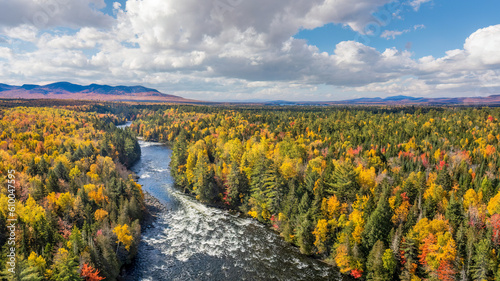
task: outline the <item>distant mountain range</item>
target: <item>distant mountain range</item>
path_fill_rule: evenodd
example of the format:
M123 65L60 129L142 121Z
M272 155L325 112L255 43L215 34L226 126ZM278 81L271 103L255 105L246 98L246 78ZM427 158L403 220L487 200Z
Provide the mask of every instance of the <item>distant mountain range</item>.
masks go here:
M393 96L385 98L375 97L377 98L362 98L338 101L314 102L295 102L278 100L280 101L274 101L262 102L263 104L272 105L346 105L437 105L435 106L444 105L462 105L466 106L481 105L500 105L500 95L493 95L485 97L468 97L446 98L434 98L414 97L398 95L400 96Z
M17 98L26 99L66 99L89 100L114 101L159 102L170 102L207 103L199 101L187 99L178 96L161 93L158 90L141 86L115 86L92 84L86 86L65 82L58 82L42 86L40 85L25 84L21 86L14 86L0 83L0 99L3 98L13 99ZM258 100L256 99L243 101L217 102L212 104L236 103L241 104L280 105L321 105L325 106L330 105L463 105L467 106L474 105L500 105L500 95L493 95L486 97L433 98L405 96L400 95L383 98L378 97L374 98L362 98L338 101L328 101L324 102L304 101L300 102L279 100L273 101Z
M0 84L0 98L43 99L67 99L90 100L115 101L137 101L160 102L197 102L177 96L162 93L155 89L148 88L141 86L114 86L93 84L86 86L79 85L66 82L59 82L46 85L37 85L27 84L20 86L15 86L4 84Z

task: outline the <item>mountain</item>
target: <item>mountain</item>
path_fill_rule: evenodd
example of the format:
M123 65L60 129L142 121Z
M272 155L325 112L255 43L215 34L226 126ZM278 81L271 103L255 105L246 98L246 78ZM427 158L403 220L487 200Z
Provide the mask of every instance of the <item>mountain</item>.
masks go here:
M17 98L26 99L65 99L88 100L115 101L158 102L171 102L204 103L199 101L186 99L179 96L171 95L162 93L155 89L149 88L142 86L115 86L92 84L86 86L65 82L59 82L45 85L25 84L21 86L14 86L0 83L0 99L13 99ZM305 105L315 105L319 106L338 105L450 105L462 105L466 106L477 105L496 105L500 106L500 95L493 95L484 97L433 98L398 95L384 98L379 97L369 98L361 98L338 101L324 101L320 102L308 101L299 102L279 100L264 100L252 99L244 101L219 102L215 104L224 104L228 103L239 104L254 104L278 106Z
M319 102L299 101L295 102L291 101L283 101L279 100L275 101L271 101L255 102L255 104L274 105L301 105L318 106L341 105L390 105L394 106L403 105L433 105L438 106L442 105L444 106L448 105L469 106L500 106L500 95L493 95L485 97L468 97L446 98L435 98L415 97L398 95L384 98L377 97L373 98L361 98L337 101L317 101Z
M67 99L90 100L115 101L137 101L160 102L196 102L196 101L183 98L178 96L161 93L158 90L141 86L111 86L107 85L91 84L87 86L80 85L67 82L59 82L51 84L41 85L25 84L21 86L14 86L0 83L0 98L44 99Z
M388 101L404 101L402 100L417 101L421 100L424 98L418 97L412 97L408 96L398 95L399 96L394 96L388 97L383 100Z
M438 98L416 97L404 96L398 95L400 96L394 96L383 98L368 98L354 99L335 102L328 102L328 104L343 104L376 105L464 105L468 106L475 105L500 105L500 95L493 95L485 97L467 97L445 98Z

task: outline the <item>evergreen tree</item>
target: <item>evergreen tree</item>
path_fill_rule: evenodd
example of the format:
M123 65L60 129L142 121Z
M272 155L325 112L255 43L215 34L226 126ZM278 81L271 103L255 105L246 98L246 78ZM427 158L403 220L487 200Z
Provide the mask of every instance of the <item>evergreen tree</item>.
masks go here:
M301 253L306 254L308 255L312 253L313 245L314 241L314 237L312 233L314 229L313 223L311 222L309 214L301 215L298 223L296 235L297 237L297 244L299 245Z
M359 186L357 182L357 173L354 168L352 164L348 161L336 166L334 171L332 175L325 178L325 183L327 187L326 192L332 195L336 195L341 201L346 202L352 202L355 200L357 191L359 190Z
M38 164L38 171L40 174L41 175L47 174L49 169L49 164L46 162L45 157L41 157L41 159Z
M481 183L481 188L479 189L483 192L483 196L487 198L492 198L490 197L494 196L494 188L491 182L486 175L484 177Z
M378 240L374 245L369 254L366 264L367 271L366 280L370 280L385 281L392 280L393 272L395 268L396 263L393 257L391 249L386 249L382 241Z
M464 217L463 212L463 208L462 204L461 204L455 200L455 196L452 195L448 204L445 215L446 219L448 219L453 228L454 229L458 229L458 226L461 225L462 221Z
M451 190L452 184L452 179L449 173L446 164L438 173L437 179L436 180L436 184L440 185L442 186L444 190L448 191Z
M375 243L379 240L387 244L388 243L387 239L392 227L391 216L392 218L392 211L387 200L390 190L386 184L385 189L383 194L379 200L377 206L375 210L370 216L367 222L362 236L363 242L363 246L368 250L372 248Z
M472 276L475 280L489 280L492 275L490 271L490 259L491 261L490 255L491 243L489 239L485 238L480 241L476 244L475 248L475 252L473 258L473 264L471 268Z
M230 166L229 173L227 177L225 201L232 207L237 207L241 205L241 196L248 192L247 188L246 179L240 170L237 164L233 162Z
M57 178L61 179L65 181L69 181L69 173L67 169L62 162L58 162L54 169L54 172L57 177Z
M30 176L34 176L38 174L39 174L38 166L35 162L35 158L32 158L32 159L28 167L27 172Z
M59 180L57 176L53 170L50 170L46 181L47 192L49 193L54 192L59 192L60 190L59 184Z
M61 248L58 254L55 259L55 261L52 267L53 273L52 279L56 281L78 281L82 280L79 273L78 274L79 267L78 263L72 255L68 253L67 249Z

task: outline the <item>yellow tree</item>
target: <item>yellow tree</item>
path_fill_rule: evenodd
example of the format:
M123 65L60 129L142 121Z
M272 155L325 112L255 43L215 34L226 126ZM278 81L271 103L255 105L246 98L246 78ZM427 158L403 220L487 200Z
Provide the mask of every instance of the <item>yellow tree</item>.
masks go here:
M500 191L497 195L490 199L489 203L488 204L487 209L490 215L499 214L500 212Z
M120 244L121 242L125 247L128 252L133 242L133 238L130 233L129 227L126 223L122 225L118 225L114 228L113 233L115 233L117 237L117 251Z
M321 209L323 213L324 216L331 220L339 217L342 210L341 204L339 200L337 198L335 194L327 199L323 198Z
M18 205L18 209L17 211L20 217L23 221L28 222L32 225L36 222L41 220L45 215L45 211L42 206L38 205L34 199L30 196L29 197L24 206L21 204Z
M328 231L328 223L326 219L323 219L319 220L315 229L313 232L314 237L315 235L315 240L314 244L317 248L320 253L324 252L326 251L326 247L325 243L327 239Z
M94 216L97 221L102 221L108 214L108 212L102 209L99 209L95 211Z

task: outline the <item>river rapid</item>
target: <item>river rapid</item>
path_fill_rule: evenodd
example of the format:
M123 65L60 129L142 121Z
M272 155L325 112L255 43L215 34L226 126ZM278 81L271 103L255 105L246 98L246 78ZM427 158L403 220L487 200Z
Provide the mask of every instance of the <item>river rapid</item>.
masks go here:
M143 190L155 197L167 207L150 228L144 229L138 253L128 279L135 280L277 280L344 280L339 272L317 260L300 254L297 248L285 242L275 233L263 225L251 219L239 216L228 211L206 206L179 191L174 186L169 170L171 151L167 146L157 143L140 141L142 157L131 169L139 176L138 182L143 186Z

